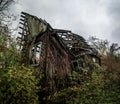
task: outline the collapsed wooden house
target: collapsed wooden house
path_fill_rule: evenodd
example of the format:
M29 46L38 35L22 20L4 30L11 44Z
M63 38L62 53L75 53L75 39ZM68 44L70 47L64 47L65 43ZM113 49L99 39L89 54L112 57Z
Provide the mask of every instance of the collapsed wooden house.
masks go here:
M90 63L96 62L99 63L100 61L99 57L98 57L97 53L94 49L89 46L83 37L73 33L72 32L68 30L56 29L53 28L44 20L35 16L22 12L21 19L19 20L21 20L20 24L23 25L19 28L21 28L21 32L18 33L22 36L20 36L19 39L21 39L22 60L23 63L32 65L33 66L38 69L42 70L46 75L47 78L49 79L53 79L56 77L64 78L68 72L70 72L73 70L81 70L81 68L88 68Z

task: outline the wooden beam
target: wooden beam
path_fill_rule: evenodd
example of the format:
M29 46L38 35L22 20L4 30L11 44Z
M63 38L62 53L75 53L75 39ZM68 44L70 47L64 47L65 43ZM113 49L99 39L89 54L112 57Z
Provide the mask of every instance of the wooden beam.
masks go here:
M18 22L20 23L19 24L24 25L26 24L22 22Z
M62 41L66 44L75 44L79 42L76 40L64 40Z
M26 18L26 19L28 18L24 15L20 15L21 18Z
M70 30L66 30L60 29L55 29L52 31L57 32L64 33L68 32L72 32Z

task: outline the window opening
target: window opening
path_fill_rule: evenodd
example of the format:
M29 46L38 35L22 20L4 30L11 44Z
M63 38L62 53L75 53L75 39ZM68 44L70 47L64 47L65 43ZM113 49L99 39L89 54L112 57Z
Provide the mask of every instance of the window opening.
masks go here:
M41 41L40 43L33 45L30 50L30 63L32 66L39 65L40 61L41 48L42 44Z

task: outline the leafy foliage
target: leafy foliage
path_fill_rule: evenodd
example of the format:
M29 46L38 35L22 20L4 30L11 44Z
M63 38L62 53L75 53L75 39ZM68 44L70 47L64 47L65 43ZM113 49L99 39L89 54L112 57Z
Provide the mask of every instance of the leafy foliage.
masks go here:
M45 88L41 87L41 78L44 82L44 79L42 79L43 75L41 73L38 69L34 70L29 66L25 66L20 63L20 52L17 48L16 42L13 41L13 39L4 35L0 35L0 42L1 40L0 47L0 100L1 104L37 104L41 102L42 103L43 102L47 104L119 104L120 100L120 87L119 82L120 84L120 77L119 79L120 73L120 55L118 51L119 50L119 46L112 44L102 58L102 66L95 64L92 65L92 71L89 71L86 67L86 69L81 68L82 72L76 68L76 70L71 72L72 73L68 73L67 78L64 83L63 81L58 79L59 80L56 80L61 82L61 86L63 83L67 85L67 87L63 89L59 88L60 89L59 91L54 93L50 92L49 96L42 96L42 94L38 96L37 94L40 92L44 92L45 89L51 89L47 86L45 86ZM59 86L56 87L60 87L60 84ZM89 74L87 73L90 72ZM38 100L43 100L41 101Z
M1 40L0 47L0 100L1 104L38 104L38 97L37 93L39 89L40 91L40 86L37 86L41 78L42 77L36 78L34 74L35 73L33 69L31 67L22 65L19 60L20 60L20 54L17 49L15 42L9 37L9 38L5 36L1 35L0 40ZM41 75L42 76L40 72L39 75Z
M29 68L27 68L21 65L22 66L18 65L17 65L15 66L8 67L8 69L3 69L3 71L0 77L0 102L4 104L9 104L7 103L14 104L37 104L38 100L38 97L36 93L38 89L38 87L36 86L38 82L33 74L31 69Z
M47 98L48 102L46 103L51 104L109 104L119 104L120 95L119 92L120 94L119 75L116 73L110 74L110 73L108 74L106 70L98 66L96 66L93 73L92 72L91 78L90 78L84 82L79 86L76 86L70 87L55 93Z

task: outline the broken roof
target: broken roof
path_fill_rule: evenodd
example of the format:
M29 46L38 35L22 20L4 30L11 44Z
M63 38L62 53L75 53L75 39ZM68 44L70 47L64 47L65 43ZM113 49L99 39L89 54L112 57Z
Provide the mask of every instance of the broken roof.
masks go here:
M78 57L85 54L97 55L98 54L96 50L90 47L83 37L74 33L73 34L70 30L56 29L52 28L49 23L48 23L44 20L35 16L29 14L24 12L20 13L22 14L21 17L23 17L19 20L23 21L19 23L24 25L22 26L24 27L19 27L23 30L27 32L25 33L29 35L28 39L30 40L28 41L33 41L34 38L38 36L38 35L43 33L47 31L51 31L51 33L55 35L63 47L72 55L76 57ZM26 27L28 28L23 28ZM78 52L79 51L81 52Z

